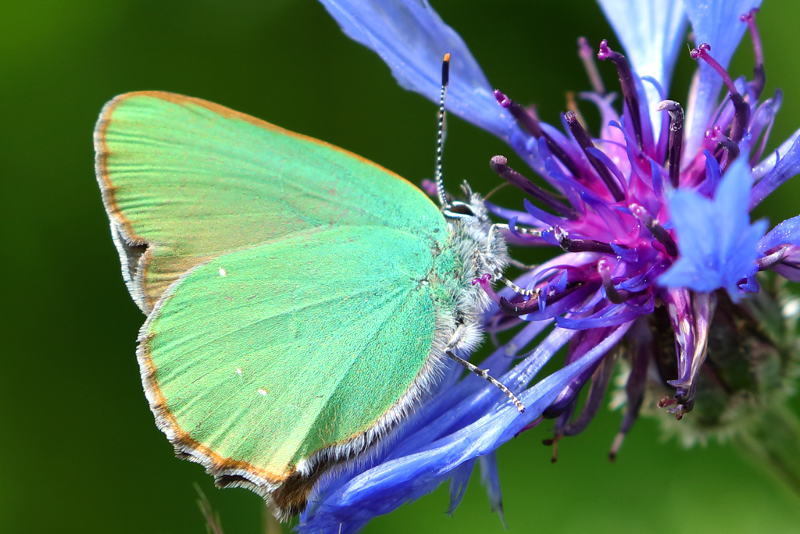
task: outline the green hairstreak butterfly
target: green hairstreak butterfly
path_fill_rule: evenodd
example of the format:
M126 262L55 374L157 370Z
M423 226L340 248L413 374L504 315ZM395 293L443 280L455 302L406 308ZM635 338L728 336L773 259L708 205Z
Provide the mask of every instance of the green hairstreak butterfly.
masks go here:
M473 280L480 275L500 273L507 262L504 240L492 227L481 198L467 190L467 200L438 207L423 192L399 176L349 152L203 100L164 92L138 92L120 95L105 105L95 131L96 171L128 290L147 318L139 337L138 357L146 396L159 426L182 457L202 464L221 486L244 486L263 496L283 518L302 508L313 481L333 465L363 452L399 423L436 379L451 351L472 349L480 339L479 316L489 301Z

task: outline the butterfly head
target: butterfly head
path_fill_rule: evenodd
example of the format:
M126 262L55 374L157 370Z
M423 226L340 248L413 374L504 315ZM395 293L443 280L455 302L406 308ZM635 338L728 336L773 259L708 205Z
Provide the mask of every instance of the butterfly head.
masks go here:
M450 201L442 209L443 216L449 221L455 239L460 245L467 270L476 277L488 276L492 279L500 277L508 262L508 257L506 243L501 231L492 222L490 218L482 196L472 191L468 184L464 182L461 187L465 195L465 201Z

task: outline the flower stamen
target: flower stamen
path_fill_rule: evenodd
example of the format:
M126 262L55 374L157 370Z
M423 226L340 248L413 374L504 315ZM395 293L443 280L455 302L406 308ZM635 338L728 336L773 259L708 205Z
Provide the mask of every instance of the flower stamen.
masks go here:
M611 276L612 268L610 261L605 258L601 258L597 263L597 271L601 278L602 283L606 296L612 303L617 304L623 303L629 298L630 294L628 291L623 290L621 291L616 289Z
M763 49L759 31L755 21L755 16L759 9L754 7L748 12L740 16L740 20L746 23L751 37L755 61L755 65L753 70L754 74L754 78L752 85L756 98L760 95L765 85L766 78L765 73Z
M625 196L620 186L609 170L598 157L592 154L589 148L596 148L592 142L588 132L583 128L574 112L569 111L564 114L564 118L570 130L578 144L582 149L593 168L594 168L615 200L618 201L624 200Z
M554 236L563 250L567 252L592 252L610 254L615 254L614 248L608 243L603 242L591 239L571 238L568 232L562 228L556 227L554 230Z
M670 118L669 125L669 132L667 148L667 159L666 164L672 186L676 188L679 186L680 176L681 155L683 142L683 130L684 112L682 107L678 102L671 100L663 100L658 104L657 109L668 113Z
M563 300L567 297L576 293L576 291L585 285L583 281L568 282L561 290L550 286L538 287L534 290L531 299L523 301L510 300L500 296L498 304L500 309L511 315L520 316L543 311L554 304Z
M667 230L657 222L643 206L633 203L629 207L632 213L650 232L657 241L663 245L666 251L671 257L678 257L678 247L674 240Z
M734 83L728 72L710 55L711 46L707 43L701 43L698 47L691 50L690 55L693 59L701 59L717 72L728 89L735 112L734 120L731 126L730 138L734 143L738 143L742 138L747 124L749 120L750 109L736 88Z
M715 150L715 156L720 161L724 151L728 154L727 163L730 163L738 157L739 153L739 145L730 138L724 135L720 127L719 126L715 126L705 132L705 139L709 148ZM717 150L718 147L722 150Z
M581 175L580 169L562 147L549 135L542 129L539 119L533 111L525 108L511 99L504 93L499 90L494 90L494 96L497 101L503 108L508 109L516 121L524 130L537 139L543 138L552 154L561 162L575 178Z
M530 134L537 138L543 135L539 119L522 106L518 104L511 99L504 93L499 90L494 90L494 95L499 105L508 110L520 126Z
M556 212L568 218L575 218L576 214L574 210L554 197L554 195L534 184L531 180L509 166L507 158L501 155L496 155L490 159L490 166L495 173L534 198L540 201Z
M602 96L606 91L603 82L596 64L593 50L585 37L579 37L577 42L578 44L578 54L583 64L590 82L594 91Z
M634 133L639 147L643 146L643 140L641 119L638 98L638 94L635 79L630 65L626 57L622 54L613 50L608 46L608 42L605 39L601 41L597 55L598 59L603 60L610 60L614 63L617 70L624 101L631 116Z

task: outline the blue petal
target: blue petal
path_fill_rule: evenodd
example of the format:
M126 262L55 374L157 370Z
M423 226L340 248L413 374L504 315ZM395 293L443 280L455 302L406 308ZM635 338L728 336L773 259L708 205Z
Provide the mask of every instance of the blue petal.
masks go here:
M446 435L460 422L463 427L477 420L499 401L508 402L494 387L488 387L487 382L473 375L469 375L456 384L446 381L439 385L438 392L434 397L420 406L412 417L402 425L391 439L385 438L392 445L380 449L374 454L360 458L358 464L351 463L334 475L323 478L315 487L304 515L311 524L318 524L322 519L315 519L316 503L324 501L354 477L376 465L394 458L409 455ZM509 372L505 373L517 351L530 343L550 322L531 323L516 334L508 345L497 350L480 365L488 369L513 391L518 391L532 380L546 363L573 337L574 331L556 328ZM457 377L462 375L460 367L454 370Z
M507 528L503 512L502 495L497 464L496 454L494 452L487 455L480 457L479 461L481 476L481 481L486 489L492 511L497 513L503 526Z
M633 2L629 0L597 0L623 46L635 72L641 77L652 77L660 84L664 92L668 93L673 67L685 33L686 19L682 2L674 0L654 0L639 2ZM659 131L661 115L655 108L658 101L662 100L656 88L651 84L645 84L644 88L648 99L648 107L655 131Z
M316 488L308 507L301 517L300 532L354 532L375 516L387 513L404 503L430 492L462 465L476 458L490 453L507 441L540 416L542 412L574 378L596 363L605 353L616 345L631 326L624 324L576 361L554 373L518 396L527 409L522 414L506 401L487 407L479 419L436 440L428 441L408 454L390 459L363 471L351 473L352 477L327 491Z
M759 241L758 246L758 250L762 253L781 245L791 245L800 246L800 216L796 216L782 222L776 226Z
M713 201L693 190L683 189L676 190L669 200L670 220L677 234L680 256L677 262L658 279L659 284L667 287L692 289L701 292L708 292L720 288L726 288L733 299L739 299L740 293L737 283L755 272L758 254L757 246L766 229L766 221L759 221L751 225L749 221L749 201L752 179L745 155L732 164L721 181Z
M697 190L707 196L713 196L714 193L721 178L721 172L718 160L707 150L704 150L704 155L706 162L706 179Z
M426 0L319 0L349 37L376 52L390 68L398 82L403 88L417 92L438 104L441 79L441 63L443 55L448 52L452 54L448 102L448 109L465 119L509 142L520 133L511 115L497 103L485 75L460 36L439 17Z
M448 509L448 514L453 514L462 500L467 488L469 480L473 470L475 459L464 463L454 470L450 482L450 503Z
M781 185L789 179L800 173L800 129L778 148L772 155L767 158L754 169L754 174L758 180L753 187L751 195L751 208L757 205Z
M556 324L563 328L583 330L587 329L614 326L632 321L638 317L645 314L651 313L653 309L652 301L647 301L643 307L636 307L624 305L612 305L593 315L588 317L557 317Z
M747 27L745 23L739 20L740 16L761 5L761 0L683 0L692 27L696 44L707 43L711 45L711 54L723 67L727 67L734 52L742 38ZM720 75L705 63L701 61L690 92L686 120L686 154L693 156L699 147L711 116L718 103L718 97L722 84Z
M423 406L413 420L407 423L397 445L387 453L387 458L407 455L431 443L456 428L470 424L482 417L486 410L498 402L506 402L505 398L496 388L488 387L484 380L474 375L469 375L456 385L443 390L442 393ZM500 380L514 392L521 390L542 368L574 335L573 331L555 328L527 356L510 371L500 376ZM504 370L503 360L510 361L503 346L483 362L480 366L490 369L495 376Z

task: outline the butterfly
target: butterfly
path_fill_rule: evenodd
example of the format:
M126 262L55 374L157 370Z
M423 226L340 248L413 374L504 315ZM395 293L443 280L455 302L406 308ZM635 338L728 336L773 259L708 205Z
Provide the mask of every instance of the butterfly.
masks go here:
M455 354L471 351L481 339L480 316L490 301L474 280L479 276L500 274L508 261L505 242L492 225L481 197L467 189L465 202L448 200L441 185L441 164L437 168L441 208L412 183L355 154L204 100L165 92L135 92L118 96L104 106L95 130L96 172L127 289L147 318L138 337L138 358L144 390L157 424L181 457L202 464L220 486L247 487L265 498L280 519L302 511L314 482L331 467L364 453L395 428L435 384L449 358L482 372ZM441 158L442 128L437 153Z

